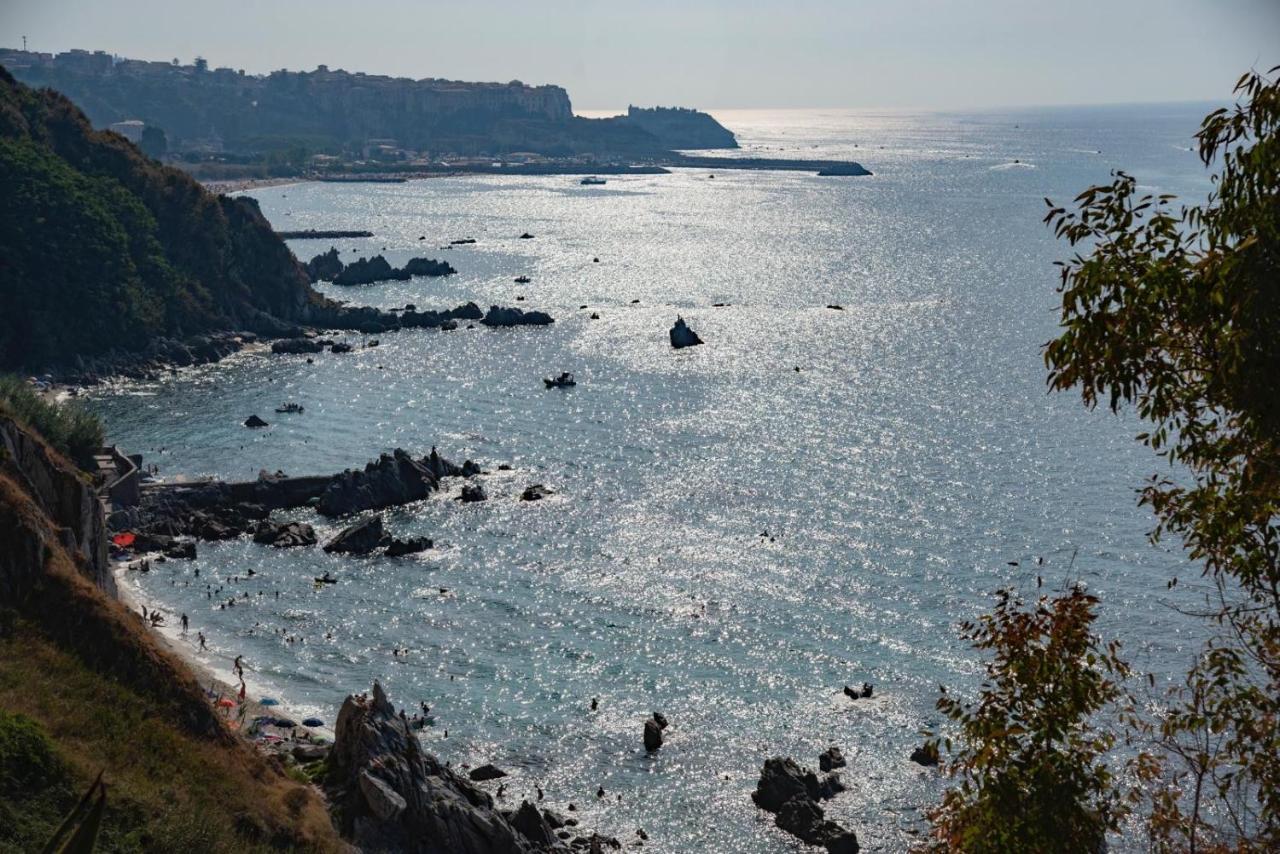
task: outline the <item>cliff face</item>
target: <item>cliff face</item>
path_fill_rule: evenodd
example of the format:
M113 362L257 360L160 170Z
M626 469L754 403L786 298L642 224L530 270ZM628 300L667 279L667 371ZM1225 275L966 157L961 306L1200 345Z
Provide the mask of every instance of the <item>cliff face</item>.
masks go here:
M68 52L57 56L0 49L0 62L26 84L55 88L77 102L98 127L134 118L164 129L171 148L253 154L302 146L310 150L355 152L376 141L431 154L493 155L522 150L557 156L584 154L636 157L656 156L678 148L736 148L733 135L705 114L690 110L633 110L630 115L603 120L573 117L569 95L560 86L397 78L321 68L311 72L277 71L265 76L247 75L231 69L116 59L104 53Z
M160 336L178 337L231 328L273 332L281 319L297 318L318 298L288 247L277 237L252 200L213 195L184 173L154 162L116 134L94 131L85 116L66 98L52 91L33 91L0 70L0 283L0 369L59 364L75 355L94 356L114 350L139 351Z
M673 150L710 149L734 149L738 147L734 135L709 115L695 110L682 108L641 108L630 106L626 117L627 121L653 135L665 149Z
M108 788L108 807L102 825L103 849L276 850L340 851L345 849L314 790L293 782L228 731L188 669L157 642L138 617L116 601L108 564L103 513L81 473L39 437L10 419L0 417L0 710L43 733L69 781L62 791L0 789L0 816L24 815L20 828L0 820L0 850L37 850L87 785L100 771ZM28 767L29 755L6 753L0 743L0 763L12 779L45 779L47 769Z
M41 440L6 417L0 415L0 473L28 496L33 505L51 524L51 528L41 525L10 508L0 516L0 541L6 545L0 552L0 601L15 602L30 592L56 548L61 547L71 554L79 571L100 590L114 598L116 587L108 560L108 538L100 503L83 474L62 459Z

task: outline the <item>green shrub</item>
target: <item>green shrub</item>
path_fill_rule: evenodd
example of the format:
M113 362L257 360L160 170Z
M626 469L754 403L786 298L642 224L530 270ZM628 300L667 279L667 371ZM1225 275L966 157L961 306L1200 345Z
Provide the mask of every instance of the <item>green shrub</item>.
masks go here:
M39 433L49 443L82 465L87 465L92 455L104 443L104 428L100 419L94 414L78 404L70 401L59 404L51 402L39 394L24 379L9 375L0 375L0 413L8 415Z

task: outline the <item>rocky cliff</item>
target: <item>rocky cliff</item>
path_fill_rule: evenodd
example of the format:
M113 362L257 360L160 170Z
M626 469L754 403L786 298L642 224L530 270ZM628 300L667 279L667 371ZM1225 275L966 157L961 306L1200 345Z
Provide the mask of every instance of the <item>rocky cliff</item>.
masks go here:
M56 760L32 767L32 754L17 750L0 731L0 764L9 780L33 780L32 786L0 787L0 850L38 850L89 783L100 771L107 786L107 810L102 822L103 848L124 850L187 847L191 850L298 850L339 851L345 849L315 791L293 782L229 731L186 666L160 645L138 617L115 600L102 509L83 474L28 428L6 417L0 417L0 714L0 722L38 735Z
M676 148L736 147L732 135L709 116L690 110L644 110L626 116L593 120L573 116L568 93L560 86L400 78L319 67L311 72L279 70L263 77L225 68L119 59L102 52L72 51L54 55L0 49L0 62L26 84L54 88L76 101L99 127L126 120L140 120L164 130L172 149L255 154L301 147L313 151L359 153L387 149L463 155L536 152L548 155L654 156Z

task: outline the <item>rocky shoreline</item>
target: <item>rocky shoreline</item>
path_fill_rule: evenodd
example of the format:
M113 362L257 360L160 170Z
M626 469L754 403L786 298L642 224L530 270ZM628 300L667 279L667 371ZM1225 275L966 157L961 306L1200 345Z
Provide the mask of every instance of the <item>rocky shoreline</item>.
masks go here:
M217 362L244 349L270 342L273 353L318 352L323 346L291 347L281 342L316 341L320 332L339 331L379 334L405 329L457 329L457 321L475 321L489 327L540 326L555 323L549 313L494 305L486 312L473 301L446 311L418 310L415 305L392 311L327 303L310 307L305 323L291 324L263 315L254 319L255 329L226 330L182 338L155 337L144 348L137 350L114 349L106 353L91 357L77 356L68 364L52 365L29 372L53 384L72 387L90 387L114 380L153 380L178 369Z

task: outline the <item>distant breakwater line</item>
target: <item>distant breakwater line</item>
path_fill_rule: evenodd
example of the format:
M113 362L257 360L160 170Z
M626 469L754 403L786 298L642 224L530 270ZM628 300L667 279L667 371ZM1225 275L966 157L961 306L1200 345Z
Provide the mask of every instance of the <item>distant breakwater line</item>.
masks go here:
M277 231L276 236L283 240L298 239L327 239L350 238L364 238L373 237L373 232L366 230L326 230L309 229L293 231Z

